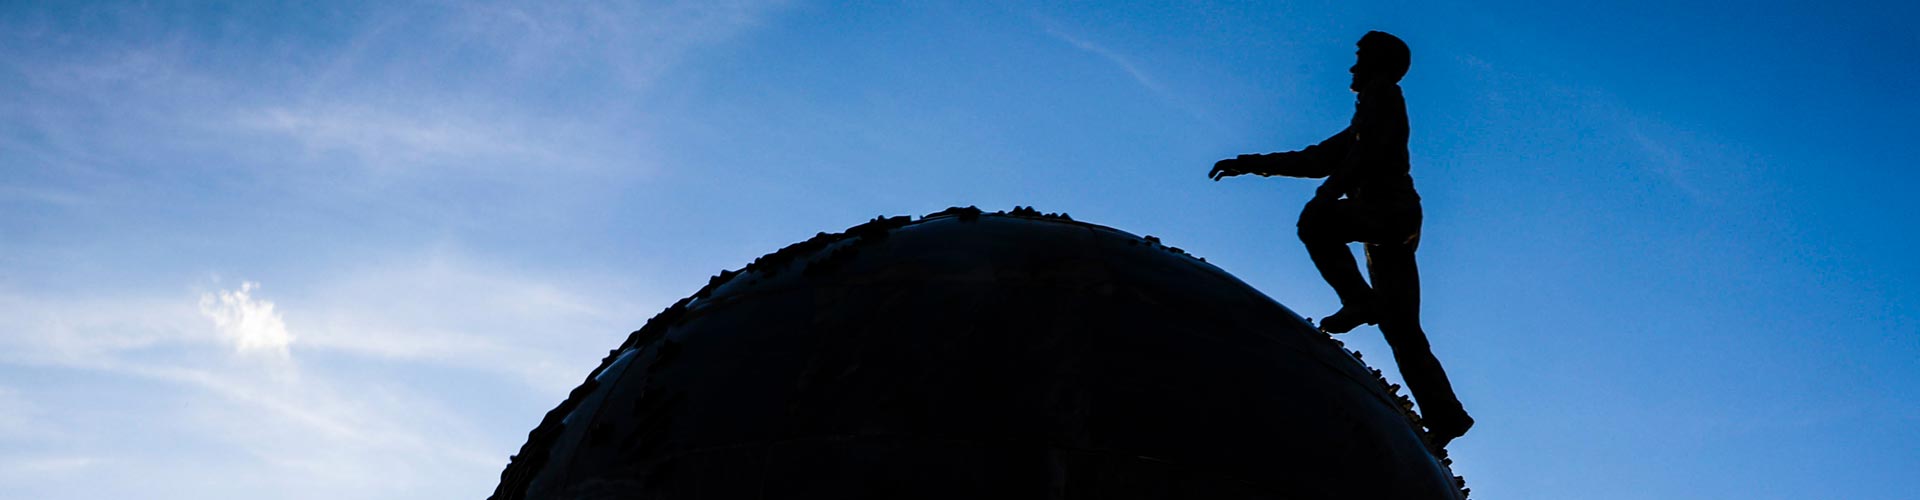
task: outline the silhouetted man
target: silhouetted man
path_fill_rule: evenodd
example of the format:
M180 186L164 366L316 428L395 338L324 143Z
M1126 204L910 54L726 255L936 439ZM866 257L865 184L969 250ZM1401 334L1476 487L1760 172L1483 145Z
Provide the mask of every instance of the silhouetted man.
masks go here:
M1209 174L1213 180L1243 174L1327 179L1303 209L1297 230L1319 272L1340 297L1342 309L1320 320L1320 329L1330 333L1345 333L1362 324L1376 324L1392 348L1404 379L1420 406L1431 435L1442 445L1465 433L1474 423L1459 403L1420 326L1418 278L1414 255L1419 242L1422 215L1420 200L1409 173L1409 126L1399 82L1410 66L1410 51L1401 39L1386 33L1372 30L1360 39L1350 87L1357 95L1356 110L1348 128L1320 143L1295 152L1243 155L1217 162ZM1364 279L1346 245L1351 242L1364 242L1372 286Z

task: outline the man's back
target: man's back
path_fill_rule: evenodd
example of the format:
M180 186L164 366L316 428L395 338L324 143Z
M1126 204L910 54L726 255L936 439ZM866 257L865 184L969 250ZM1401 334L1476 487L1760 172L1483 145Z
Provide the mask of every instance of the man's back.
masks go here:
M1349 127L1355 134L1344 173L1336 170L1335 175L1355 175L1355 179L1328 179L1343 185L1342 194L1359 201L1385 203L1416 202L1420 199L1414 187L1410 172L1408 145L1410 130L1404 99L1400 87L1392 82L1367 86L1358 93L1355 114Z

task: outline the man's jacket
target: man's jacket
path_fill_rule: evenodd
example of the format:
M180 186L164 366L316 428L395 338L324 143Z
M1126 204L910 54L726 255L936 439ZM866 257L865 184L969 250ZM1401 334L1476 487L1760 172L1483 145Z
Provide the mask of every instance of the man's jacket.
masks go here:
M1355 113L1348 128L1316 145L1310 146L1300 151L1239 156L1239 170L1258 175L1312 178L1327 178L1320 189L1321 197L1345 195L1350 199L1366 203L1399 204L1420 200L1411 179L1408 148L1409 128L1404 99L1399 86L1392 83L1368 87L1358 93Z

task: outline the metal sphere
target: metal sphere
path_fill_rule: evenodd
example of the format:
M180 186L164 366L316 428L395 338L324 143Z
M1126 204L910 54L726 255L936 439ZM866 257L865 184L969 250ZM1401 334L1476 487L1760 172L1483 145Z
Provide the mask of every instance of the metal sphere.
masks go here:
M920 218L885 218L788 247L721 276L635 333L538 426L505 472L493 498L644 498L677 499L845 498L1356 498L1453 499L1465 496L1390 389L1344 349L1291 311L1220 269L1157 241L1028 209L986 214L968 207Z

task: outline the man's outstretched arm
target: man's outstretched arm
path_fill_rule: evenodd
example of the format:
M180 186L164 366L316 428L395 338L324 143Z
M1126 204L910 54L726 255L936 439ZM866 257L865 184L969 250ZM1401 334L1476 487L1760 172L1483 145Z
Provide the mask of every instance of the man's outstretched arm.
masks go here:
M1263 154L1245 154L1217 162L1208 175L1216 181L1221 178L1243 174L1308 178L1320 178L1330 176L1347 155L1353 141L1354 134L1349 128L1321 142L1298 151Z

